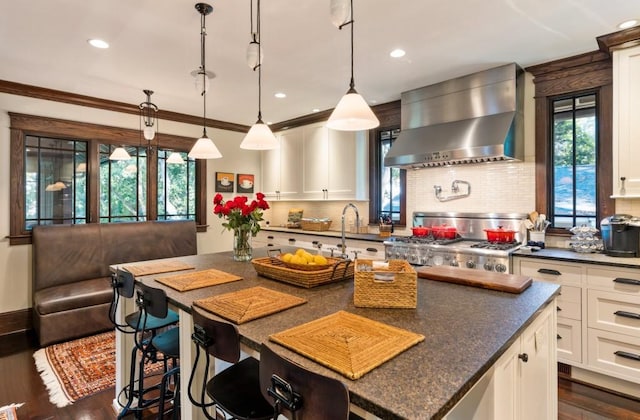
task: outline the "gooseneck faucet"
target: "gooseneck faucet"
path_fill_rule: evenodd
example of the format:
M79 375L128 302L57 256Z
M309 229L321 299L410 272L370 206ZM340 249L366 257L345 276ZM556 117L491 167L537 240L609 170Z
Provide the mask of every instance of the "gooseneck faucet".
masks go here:
M356 219L356 231L358 232L360 231L359 226L359 213L357 207L352 203L348 203L343 209L342 213L341 222L341 248L342 258L348 258L348 255L346 254L345 233L345 216L347 209L351 207L355 211Z

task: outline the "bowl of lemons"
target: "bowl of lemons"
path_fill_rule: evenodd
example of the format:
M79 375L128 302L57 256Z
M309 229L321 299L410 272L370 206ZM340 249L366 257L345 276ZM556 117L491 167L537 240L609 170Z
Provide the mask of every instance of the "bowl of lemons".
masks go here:
M279 255L278 258L287 267L294 269L306 271L313 271L326 269L334 264L333 260L320 255L314 255L304 249L300 248L294 253L287 253Z

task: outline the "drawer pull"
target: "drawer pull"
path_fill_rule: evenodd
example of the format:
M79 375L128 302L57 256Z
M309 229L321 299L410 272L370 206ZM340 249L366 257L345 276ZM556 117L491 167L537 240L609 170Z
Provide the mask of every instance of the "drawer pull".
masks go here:
M561 308L557 306L556 308L557 312L563 311L562 310L562 308Z
M617 351L613 353L617 356L637 361L640 361L640 355L623 351Z
M366 251L376 253L374 252L378 252L378 250L376 248L368 247L370 248L366 248Z
M617 311L613 313L615 315L623 317L628 318L639 320L640 320L640 314L631 312L623 311Z
M562 338L562 336L558 334L557 335L557 340L561 340Z
M613 282L624 284L632 285L636 285L640 286L640 280L631 279L627 278L617 278L613 279Z
M557 270L551 269L541 268L537 270L539 271L538 272L542 274L547 274L557 276L559 276L563 274Z
M296 239L294 238L289 238L288 241L292 243L295 243L296 241Z
M269 236L268 234L267 239L269 239L273 240L274 238L274 236L270 235Z

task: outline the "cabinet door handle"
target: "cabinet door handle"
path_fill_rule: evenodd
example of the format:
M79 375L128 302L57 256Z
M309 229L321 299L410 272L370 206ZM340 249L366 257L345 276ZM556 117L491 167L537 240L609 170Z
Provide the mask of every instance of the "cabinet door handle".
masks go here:
M561 340L562 338L562 336L558 334L557 335L557 340Z
M556 308L557 312L563 311L562 310L562 308L561 308L557 306Z
M640 361L640 355L623 351L617 351L613 353L617 356L637 361Z
M636 285L640 286L640 280L625 278L616 278L612 280L614 281L613 282L624 284L632 285Z
M542 274L547 274L551 275L560 276L562 273L557 270L553 269L540 268L539 270L538 268L538 272Z
M628 318L639 320L640 320L640 314L631 312L623 311L617 311L613 313L615 315L623 317Z
M528 362L528 354L526 353L521 353L523 354L519 354L518 357L520 359L525 363Z

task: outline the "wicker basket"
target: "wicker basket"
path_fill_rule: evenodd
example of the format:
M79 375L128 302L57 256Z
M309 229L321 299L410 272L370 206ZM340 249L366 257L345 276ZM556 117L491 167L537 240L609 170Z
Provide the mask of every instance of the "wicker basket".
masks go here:
M327 231L331 225L332 221L324 219L317 220L313 219L301 219L301 226L302 230L313 231Z
M359 259L355 261L354 296L354 306L359 307L384 308L417 308L417 274L414 268L405 260L390 260L387 267L374 267L371 260Z
M332 264L325 269L313 271L306 271L289 268L278 258L274 257L266 257L264 258L253 258L252 263L257 273L264 277L302 287L309 288L353 278L354 274L354 264L349 260L326 257Z

